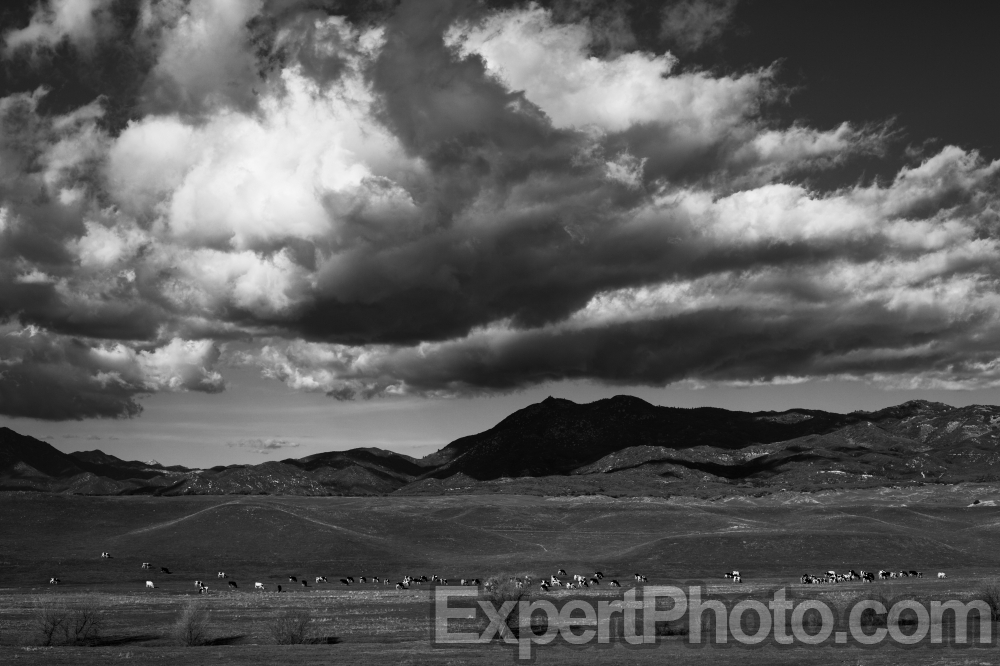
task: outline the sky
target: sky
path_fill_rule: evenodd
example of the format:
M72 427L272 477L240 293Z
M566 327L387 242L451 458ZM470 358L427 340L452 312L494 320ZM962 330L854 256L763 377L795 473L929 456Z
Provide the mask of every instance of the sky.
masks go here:
M1000 127L991 68L998 56L985 2L901 15L895 3L734 0L471 2L452 0L29 0L0 7L0 424L70 451L97 448L121 457L195 466L254 462L366 445L420 457L550 395L586 402L625 393L662 405L750 410L875 409L920 397L955 404L996 403L1000 395Z

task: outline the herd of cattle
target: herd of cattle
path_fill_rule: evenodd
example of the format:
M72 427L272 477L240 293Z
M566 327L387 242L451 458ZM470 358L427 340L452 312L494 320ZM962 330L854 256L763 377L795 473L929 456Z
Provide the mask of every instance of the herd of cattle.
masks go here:
M893 572L895 571L880 570L877 574L866 570L856 571L852 569L846 573L837 574L834 570L828 571L822 576L815 576L808 574L803 574L800 579L801 584L817 584L858 581L865 582L874 582L876 578L883 580L912 577L923 578L923 573L915 570ZM945 572L938 572L937 578L942 579L947 577Z
M877 573L853 570L839 574L832 570L819 577L804 573L799 580L803 584L815 584L859 581L864 582L911 577L922 578L924 573L913 570L896 572L881 570ZM574 574L570 578L565 569L559 569L555 574L539 580L539 587L544 592L557 588L578 589L599 586L605 577L600 570L591 575ZM435 575L431 577L406 575L394 585L396 590L408 590L412 585L425 583L448 585L450 580ZM356 580L352 575L338 580L343 585L365 584L382 585L391 585L391 579L374 576L361 576ZM487 590L499 584L495 579L484 582L478 578L461 578L459 585L481 587ZM529 587L534 583L531 576L509 578L508 582L519 588ZM724 573L723 577L735 583L742 583L742 578L738 569ZM307 578L288 575L288 581L309 588ZM200 594L209 593L208 584L197 579L194 583ZM636 583L647 583L647 576L635 572L633 576ZM267 583L254 582L254 591L267 591ZM324 576L315 576L315 585L324 584L329 580ZM228 590L238 590L238 584L234 581L226 580ZM611 580L607 585L612 588L622 587L618 580ZM146 589L156 589L156 584L148 579L145 583ZM217 579L229 579L228 573L219 570ZM149 570L153 568L150 562L143 562L140 569ZM160 574L170 575L171 571L166 567L159 567ZM49 584L60 584L60 578L54 576L49 579ZM111 553L101 552L101 559L112 559ZM938 572L937 578L942 579L947 577L944 572ZM275 585L277 593L283 591L281 585Z

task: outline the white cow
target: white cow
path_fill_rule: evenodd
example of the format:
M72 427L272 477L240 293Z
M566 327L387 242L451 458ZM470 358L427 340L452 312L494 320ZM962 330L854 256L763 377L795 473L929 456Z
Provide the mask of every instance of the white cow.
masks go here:
M155 588L153 581L148 581L147 579L146 583L146 587L147 589L151 589Z
M943 579L947 577L945 572L938 572L937 576L939 579Z
M259 582L255 582L255 590L264 590L265 588L263 583Z

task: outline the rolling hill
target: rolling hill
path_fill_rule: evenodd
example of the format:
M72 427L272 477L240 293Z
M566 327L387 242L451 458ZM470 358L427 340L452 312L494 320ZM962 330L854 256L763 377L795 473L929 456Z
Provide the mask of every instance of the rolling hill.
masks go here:
M835 487L862 487L934 482L993 481L1000 479L1000 407L981 405L955 408L942 403L914 401L877 411L842 414L807 409L752 413L713 408L686 409L655 406L635 397L619 396L585 404L552 397L511 414L488 431L460 438L421 460L379 449L359 448L251 465L231 465L202 470L123 460L96 450L64 454L47 443L0 428L0 490L31 490L94 495L357 495L475 493L658 495L695 494L750 494L785 489L811 490Z

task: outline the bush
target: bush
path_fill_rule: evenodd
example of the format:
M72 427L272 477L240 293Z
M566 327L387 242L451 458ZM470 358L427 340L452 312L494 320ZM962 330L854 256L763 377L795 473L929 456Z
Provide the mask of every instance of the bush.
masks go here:
M279 615L271 626L271 637L277 645L289 645L310 643L314 641L313 631L310 625L311 619L309 612L303 608L295 610L289 610Z
M102 616L97 604L88 598L77 609L70 609L61 604L41 604L35 612L32 623L38 643L44 646L63 645L93 645L99 641L102 624Z
M655 623L655 636L686 636L689 632L687 624L683 622L673 622L665 621Z
M888 610L892 606L893 590L891 587L880 584L875 584L866 598L880 602L886 609L887 613L878 613L873 609L867 609L862 613L861 620L862 627L887 627Z
M72 645L90 645L99 642L103 618L95 603L88 602L71 613L69 619L64 625L65 643Z
M1000 584L995 579L985 585L979 596L981 600L985 602L989 607L991 611L991 619L994 621L1000 619Z
M185 607L174 627L174 638L181 644L187 646L196 646L205 645L208 641L208 613L200 604L192 603Z
M69 611L65 606L45 603L38 606L32 618L32 624L39 645L48 646L59 643L69 618Z
M519 612L517 602L530 600L531 594L529 585L518 586L517 581L511 580L511 576L493 576L486 580L481 595L482 600L489 601L497 610L506 602L515 601L515 607L506 619L505 626L501 626L500 630L501 638L517 637L520 623Z

